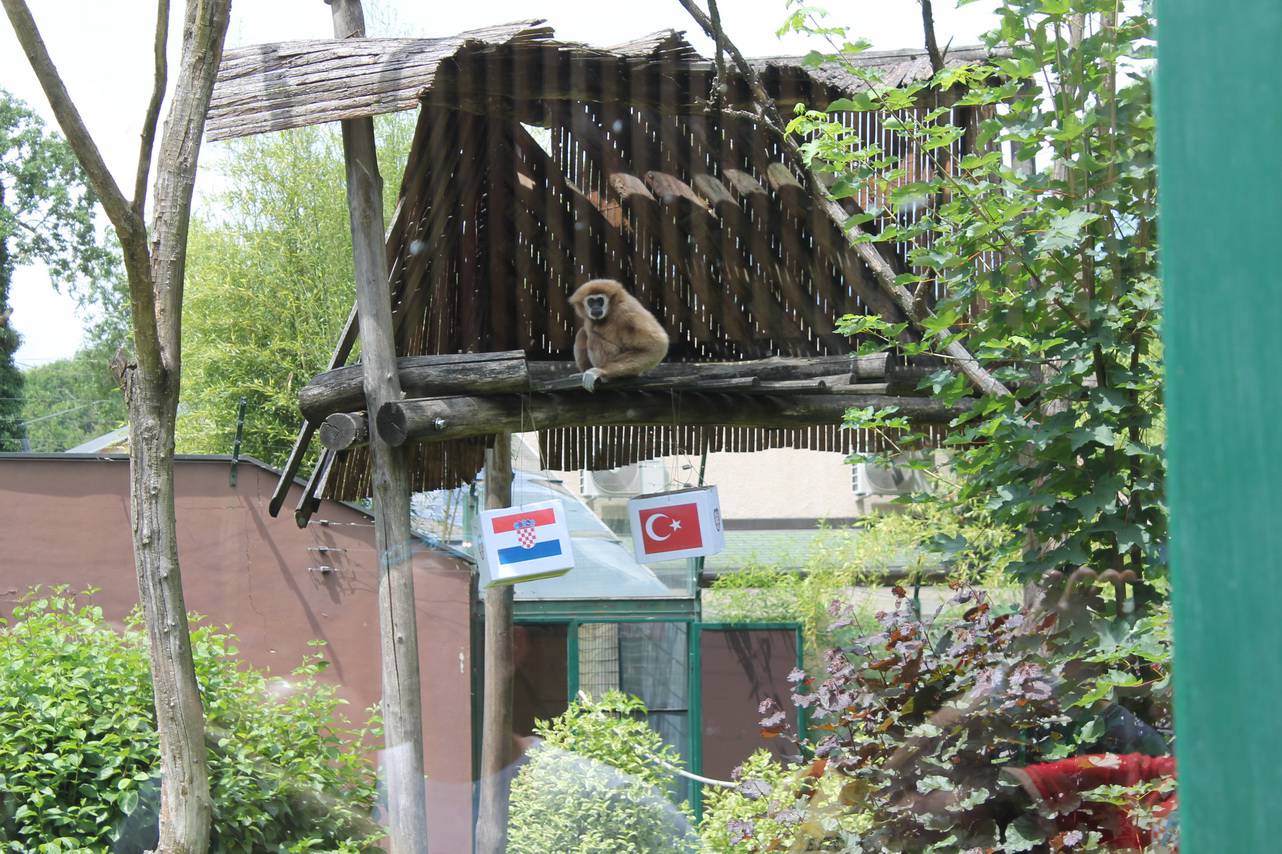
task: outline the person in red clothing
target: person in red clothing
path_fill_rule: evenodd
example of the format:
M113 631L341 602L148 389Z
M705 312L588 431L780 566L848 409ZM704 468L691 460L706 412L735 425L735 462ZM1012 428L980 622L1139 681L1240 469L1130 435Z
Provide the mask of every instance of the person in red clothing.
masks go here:
M1111 851L1150 850L1177 850L1172 845L1177 798L1173 787L1158 788L1145 795L1134 805L1124 806L1098 801L1083 801L1082 794L1103 786L1135 786L1141 783L1175 777L1175 757L1108 753L1081 755L1062 760L1018 768L1006 767L1001 772L1006 778L1016 782L1042 814L1054 816L1057 831L1066 835L1095 831L1101 834L1101 844ZM1137 819L1139 813L1152 817L1152 821Z

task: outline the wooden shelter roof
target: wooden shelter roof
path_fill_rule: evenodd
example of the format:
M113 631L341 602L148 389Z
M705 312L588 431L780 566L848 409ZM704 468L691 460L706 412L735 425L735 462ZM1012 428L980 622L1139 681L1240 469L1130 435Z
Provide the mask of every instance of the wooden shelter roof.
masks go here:
M676 63L690 101L660 100L651 105L659 109L685 111L704 108L715 68L693 48L679 31L666 30L606 48L556 40L551 29L537 19L477 29L444 38L379 38L299 40L226 49L208 114L206 136L213 141L417 108L421 100L468 55L502 53L514 66L529 69L578 69L582 79L630 74L640 66L656 67L656 63ZM799 99L822 108L831 98L866 90L869 83L838 63L810 64L801 56L776 56L749 60L785 96L780 104L785 110ZM856 66L875 70L883 85L894 87L929 78L932 68L921 50L866 51L849 59ZM949 48L946 61L951 67L976 61L990 55L985 47ZM569 81L558 91L545 78L539 87L538 100L575 100L574 84ZM745 107L751 105L745 85L734 75L727 91L728 106ZM484 93L490 100L479 112L491 112L504 100L509 110L515 93L503 88Z
M438 39L292 42L227 51L214 94L206 133L217 139L423 106L387 243L397 352L403 356L521 350L531 361L571 361L574 325L567 297L587 278L618 278L663 322L673 340L668 361L700 362L850 354L857 343L835 332L834 320L846 314L877 313L895 322L902 314L881 291L840 230L819 209L783 157L779 138L740 108L750 102L742 79L731 77L720 105L711 105L715 69L676 32L666 32L605 49L558 41L539 22L524 22ZM673 424L629 427L570 427L541 431L547 468L607 468L659 455L788 446L847 452L880 448L885 437L844 430L837 424L797 429L681 426L673 393ZM844 71L806 65L799 57L756 60L768 89L785 112L798 102L822 106L867 84ZM410 445L412 488L422 490L470 481L482 464L482 440L458 440ZM973 134L929 155L909 150L875 115L863 113L840 117L859 138L902 155L911 180L934 168L949 169L972 145ZM368 494L368 454L359 448L326 455L310 486L329 497L350 498ZM899 85L930 75L929 62L917 51L862 53L859 62L880 67L885 83ZM356 324L351 321L335 352L335 367L342 365L354 346ZM851 213L884 203L871 189L846 202ZM885 247L887 260L905 272L907 247ZM973 130L979 116L958 106L950 118ZM953 50L951 63L980 58L974 50Z

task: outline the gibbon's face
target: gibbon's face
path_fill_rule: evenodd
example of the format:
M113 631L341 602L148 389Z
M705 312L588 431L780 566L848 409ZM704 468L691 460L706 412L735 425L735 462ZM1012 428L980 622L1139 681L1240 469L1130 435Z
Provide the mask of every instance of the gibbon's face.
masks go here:
M595 321L600 321L605 319L608 313L609 301L609 297L604 294L591 294L586 297L584 301L584 309L587 317Z

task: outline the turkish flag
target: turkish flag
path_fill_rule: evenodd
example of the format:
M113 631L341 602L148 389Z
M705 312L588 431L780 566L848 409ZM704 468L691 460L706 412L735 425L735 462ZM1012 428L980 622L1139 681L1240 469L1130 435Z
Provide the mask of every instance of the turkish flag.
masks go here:
M701 548L703 541L700 525L698 503L690 502L640 511L638 519L640 524L642 548L647 555Z

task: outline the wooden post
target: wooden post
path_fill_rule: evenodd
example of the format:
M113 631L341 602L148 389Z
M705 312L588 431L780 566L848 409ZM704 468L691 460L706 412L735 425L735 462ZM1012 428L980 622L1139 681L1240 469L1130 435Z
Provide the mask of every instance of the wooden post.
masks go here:
M403 450L391 447L376 437L371 437L373 502L379 566L379 598L383 712L386 752L384 767L388 795L389 835L392 854L427 852L427 830L418 644L410 543L409 478ZM396 360L384 238L381 179L378 172L371 118L342 121L355 273L361 355L367 411L376 412L385 403L402 397ZM360 0L326 0L331 4L335 36L340 39L365 36Z
M513 585L490 587L485 594L485 624L483 705L480 798L475 851L479 854L501 854L505 850L509 783L502 772L515 760L512 697L514 672L513 649ZM485 453L485 492L487 510L511 506L512 466L510 433L495 434L494 447Z

